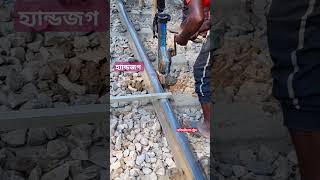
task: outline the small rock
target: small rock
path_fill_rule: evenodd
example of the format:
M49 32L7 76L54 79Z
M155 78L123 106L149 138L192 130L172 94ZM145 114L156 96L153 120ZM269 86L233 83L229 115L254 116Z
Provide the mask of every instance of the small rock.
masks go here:
M117 150L121 150L122 144L122 140L121 136L118 136L116 140L115 147Z
M246 175L248 171L245 167L237 165L233 165L232 168L234 175L238 178L239 178L245 175L245 173Z
M39 49L40 56L41 55L44 60L44 61L48 61L50 54L48 50L46 49L48 48L42 47Z
M162 147L162 151L165 153L169 153L171 151L169 149L164 147L163 149Z
M110 160L110 164L114 164L112 163L116 162L117 158L115 157L111 157Z
M278 159L278 166L275 171L274 174L273 179L282 180L287 180L289 177L290 173L288 160L286 158L282 157Z
M46 46L51 46L55 45L59 43L61 43L67 39L71 36L71 33L69 32L45 32L45 37L44 35L45 39L44 44Z
M268 161L269 163L273 163L273 162L275 159L277 154L276 154L269 149L265 146L261 146L257 156L258 156L258 159L262 161Z
M28 179L29 180L40 180L40 179L42 172L41 168L38 166L36 166L30 173Z
M56 129L57 135L59 135L65 137L69 136L71 132L69 128L65 127L59 127Z
M298 160L296 154L297 153L293 150L289 153L288 153L287 157L289 160L290 161L294 163L294 164L298 164Z
M61 74L65 72L68 72L70 68L70 65L68 60L64 59L51 59L50 61L49 59L48 65L51 69L51 70L57 74Z
M134 23L134 28L136 31L140 31L141 29L140 24L138 23Z
M84 53L80 55L79 56L79 57L81 60L94 62L98 64L100 61L106 58L106 54L104 49L100 49L96 50L91 50L87 51Z
M30 82L35 80L37 79L38 71L37 73L38 69L36 67L32 67L28 66L29 67L25 67L22 71L21 74L26 82Z
M79 147L76 147L76 148L72 150L70 154L73 159L78 160L88 160L88 151L85 150Z
M3 179L10 180L25 180L24 175L21 173L16 171L10 170L8 170L6 176L7 174L7 177Z
M75 105L81 105L96 104L97 101L99 97L99 95L95 94L87 94L84 96L72 96L70 99L70 104Z
M9 90L16 91L22 88L25 82L25 81L21 74L13 70L11 70L8 75L6 79L6 85L11 89Z
M88 37L84 36L80 37L75 37L74 40L74 44L73 44L75 48L80 50L85 49L88 47L89 47L90 43L89 45L89 41Z
M252 161L248 163L248 169L254 173L254 174L261 175L271 175L273 172L273 168L271 164L267 162L261 161Z
M143 164L141 163L144 162L145 158L145 154L143 154L138 156L137 156L136 160L136 164L139 165Z
M164 138L163 136L162 141L164 147L168 147L168 143L165 137Z
M166 160L165 161L168 166L168 167L173 168L171 167L176 167L175 163L172 158L166 158Z
M144 167L142 170L145 175L151 174L152 172L152 170L150 168Z
M62 179L60 180L66 179L69 175L69 163L66 163L56 168L45 174L41 177L41 180L55 180Z
M7 52L9 53L10 47L11 49L11 44L10 40L6 37L1 37L0 40L0 48L1 48Z
M141 172L137 169L130 169L129 175L133 177L135 177L139 176L139 172Z
M1 140L8 144L10 146L16 147L24 145L26 140L26 130L13 130L15 131L11 131L7 133L2 134L1 136Z
M19 47L15 47L17 48L13 48L11 51L11 55L14 57L18 59L22 62L26 61L25 60L25 53L26 53L24 49L25 48Z
M10 110L7 106L3 105L1 106L0 107L0 112L5 112Z
M130 153L129 149L126 149L123 153L124 158L125 157L129 156L129 151Z
M49 140L55 139L57 137L56 128L44 128L43 130Z
M139 143L135 143L135 147L136 151L141 152L142 148L142 145Z
M106 169L108 166L110 160L108 158L107 160L106 152L104 147L95 146L91 146L89 149L89 160L95 164Z
M120 33L124 33L128 30L122 25L120 25L118 29L118 30Z
M156 132L161 130L161 126L159 122L155 122L155 123L152 128L153 128L154 132L155 130Z
M42 42L43 41L40 40L27 44L27 46L31 51L35 52L39 52L39 50L42 44Z
M54 141L50 141L47 146L47 154L49 158L54 159L60 159L64 157L69 154L69 149L67 145L63 141L59 140L52 140Z
M157 175L164 176L165 174L165 169L166 168L163 167L159 168L156 172Z
M127 167L134 167L135 165L135 159L130 159L130 157L126 157L128 158L124 158L125 162Z
M17 94L10 92L8 96L8 101L11 108L16 108L16 107L21 105L28 101L29 99L29 97L27 97L22 94Z
M231 165L225 164L223 164L223 163L219 165L218 170L219 173L226 177L231 177L232 175L233 170Z
M39 128L35 129L30 129L28 135L28 144L32 145L33 146L41 145L47 143L45 142L49 142L48 141L47 137L43 129L42 128Z
M97 178L99 175L99 169L95 166L91 166L89 167L88 167L81 171L81 173L75 176L74 179L81 180L86 180L97 179Z
M25 55L25 59L27 62L31 62L34 61L35 58L36 60L35 55L32 51L28 50L27 51Z
M109 102L109 97L110 99L109 95L110 96L109 94L107 94L103 95L103 96L99 98L98 102L102 104L107 104L105 103Z
M37 109L48 108L52 108L53 106L52 100L51 97L50 97L45 94L39 94L37 98L32 101L32 109Z
M13 47L20 47L18 46L22 47L26 45L25 44L32 41L34 37L34 33L28 32L18 32L14 33L13 35L13 33L6 36L9 38L11 42Z
M8 105L8 98L6 94L0 90L0 104L3 105Z
M86 91L86 87L75 84L70 82L66 76L62 74L58 76L58 84L59 84L65 89L70 92L76 93L76 94L80 95L84 95Z
M252 150L241 150L239 153L239 158L241 162L243 165L247 165L249 162L256 161L256 156Z
M118 158L116 159L121 160L123 158L123 154L122 151L117 151L117 153L116 151L114 155Z
M218 160L223 163L229 164L236 165L240 164L240 162L239 158L235 152L222 152L224 153L220 153L218 156L219 159Z
M100 76L99 64L94 62L85 62L83 67L81 70L81 74L80 78L82 81L83 85L87 87L87 90L88 94L98 94L103 86L101 83L102 80Z
M75 82L76 81L80 78L82 65L81 60L80 62L79 58L72 58L71 60L70 58L70 63L71 67L70 71L68 75L68 79L69 78L71 82Z
M150 61L153 62L155 62L157 59L156 55L151 51L149 51L148 53L147 51L147 56L148 56Z
M14 170L20 172L30 172L36 164L36 161L31 159L32 158L21 157L15 156L17 157L9 158L6 160L5 165L6 169Z
M0 56L0 65L1 65L7 62L5 61L7 60L3 59L5 58Z
M149 142L147 138L143 137L142 137L140 141L141 144L147 146Z
M11 17L9 9L1 7L0 10L0 22L7 22L11 20Z
M44 80L50 80L54 81L56 79L56 75L49 66L45 65L47 66L44 66L40 68L38 73L39 79Z
M115 170L121 167L121 165L120 161L116 161L116 162L110 165L110 170Z

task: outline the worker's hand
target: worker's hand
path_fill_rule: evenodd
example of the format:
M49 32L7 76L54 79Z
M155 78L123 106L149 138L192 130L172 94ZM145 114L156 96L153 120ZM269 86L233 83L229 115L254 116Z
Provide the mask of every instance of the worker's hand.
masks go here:
M199 34L198 32L196 33L192 36L190 38L191 41L194 41L196 38L197 40L197 38Z
M174 38L176 43L182 46L188 45L187 44L189 39L184 38L180 36L180 34L177 35L176 34Z

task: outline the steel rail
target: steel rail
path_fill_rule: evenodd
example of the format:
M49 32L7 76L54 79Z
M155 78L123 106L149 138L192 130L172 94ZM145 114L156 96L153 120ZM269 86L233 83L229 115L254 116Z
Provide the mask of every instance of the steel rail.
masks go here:
M189 179L202 180L207 179L204 172L200 165L196 160L190 148L190 145L188 140L184 134L176 131L176 129L181 128L180 124L177 120L168 99L160 99L162 100L153 101L153 104L156 110L157 115L160 121L163 131L166 136L178 168L182 169L185 177L185 179ZM149 79L150 87L149 85L150 90L154 93L163 93L164 91L157 77L157 74L153 67L153 66L145 52L145 51L138 37L138 35L134 28L133 24L128 17L124 4L123 0L118 0L118 6L121 19L124 26L126 26L130 39L131 44L136 56L141 59L144 63L144 72Z
M73 125L85 123L103 123L107 118L107 105L103 104L92 104L88 105L80 105L61 108L53 108L37 109L17 111L0 112L0 131L5 131L17 129L35 128L46 127L54 127L68 125Z

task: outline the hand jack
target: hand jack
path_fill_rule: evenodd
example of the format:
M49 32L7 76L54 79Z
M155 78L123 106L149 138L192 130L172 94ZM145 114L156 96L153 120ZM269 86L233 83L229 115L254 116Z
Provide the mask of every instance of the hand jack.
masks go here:
M167 76L169 75L171 66L171 58L176 55L176 46L174 43L174 48L171 48L167 49L167 22L171 20L171 19L170 15L163 12L165 8L165 0L158 0L156 4L157 6L157 12L155 15L153 23L153 28L154 38L158 38L158 70L162 75Z

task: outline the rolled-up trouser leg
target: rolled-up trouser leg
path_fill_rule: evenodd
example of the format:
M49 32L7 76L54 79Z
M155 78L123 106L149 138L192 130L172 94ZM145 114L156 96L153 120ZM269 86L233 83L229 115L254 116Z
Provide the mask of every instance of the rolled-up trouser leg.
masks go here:
M211 96L211 87L210 83L211 79L211 72L213 60L212 61L212 56L210 56L210 38L209 35L203 45L199 55L194 65L194 70L195 86L195 90L198 95L200 103L205 103L210 102L212 101Z

